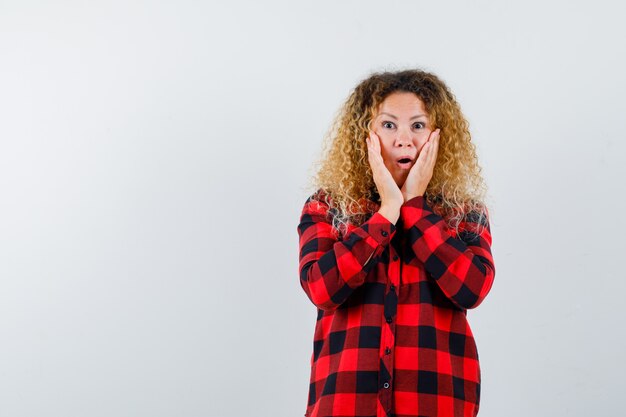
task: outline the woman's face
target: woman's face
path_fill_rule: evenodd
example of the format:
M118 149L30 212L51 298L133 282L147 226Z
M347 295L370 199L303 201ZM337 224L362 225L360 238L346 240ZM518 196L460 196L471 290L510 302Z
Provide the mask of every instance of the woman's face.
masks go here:
M402 187L411 168L416 162L418 155L433 129L423 102L416 94L409 92L395 92L387 96L381 104L372 122L371 128L379 136L381 144L381 152L385 165L397 183L398 187ZM405 162L403 158L407 158L411 161Z

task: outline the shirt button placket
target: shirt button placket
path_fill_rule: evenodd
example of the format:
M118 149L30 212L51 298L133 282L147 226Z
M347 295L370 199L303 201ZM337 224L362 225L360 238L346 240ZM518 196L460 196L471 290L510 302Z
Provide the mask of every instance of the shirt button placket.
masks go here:
M381 386L380 397L381 404L388 413L391 413L392 394L391 389L391 382L394 376L393 363L393 350L395 327L395 322L394 317L397 313L397 288L395 284L399 282L399 266L397 263L399 260L399 256L390 245L391 252L392 256L390 260L389 278L391 282L385 298L383 322L385 336L381 341L385 347L382 353L381 360L385 369L387 372ZM389 235L388 231L382 230L381 235L385 237Z
M385 298L385 302L384 311L385 309L384 320L388 324L384 325L388 334L381 342L386 344L383 354L382 361L388 373L385 380L382 381L382 390L380 393L380 398L382 406L387 410L391 410L392 399L391 382L394 377L393 362L393 349L395 326L395 321L393 316L397 314L397 288L395 284L391 284Z

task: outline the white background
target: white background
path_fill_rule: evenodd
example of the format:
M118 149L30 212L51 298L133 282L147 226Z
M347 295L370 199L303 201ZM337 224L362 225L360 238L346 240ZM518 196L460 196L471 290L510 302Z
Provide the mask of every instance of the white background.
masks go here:
M303 416L306 404L316 310L299 286L297 226L310 174L331 119L352 88L372 71L418 67L436 73L451 87L469 120L488 189L497 280L482 306L468 313L481 357L482 377L481 416L623 416L625 331L624 326L624 180L626 75L624 9L620 1L425 2L415 1L202 2L198 1L16 1L0 1L0 416L94 417L103 416Z

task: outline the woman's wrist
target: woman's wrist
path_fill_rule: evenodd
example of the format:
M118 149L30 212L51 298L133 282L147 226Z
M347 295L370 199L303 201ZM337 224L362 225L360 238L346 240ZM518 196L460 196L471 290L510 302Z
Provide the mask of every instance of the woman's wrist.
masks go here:
M400 207L397 207L393 205L382 205L378 211L381 215L394 224L397 222L400 215Z
M405 203L410 200L414 198L419 196L423 196L423 194L408 194L404 196L404 201Z

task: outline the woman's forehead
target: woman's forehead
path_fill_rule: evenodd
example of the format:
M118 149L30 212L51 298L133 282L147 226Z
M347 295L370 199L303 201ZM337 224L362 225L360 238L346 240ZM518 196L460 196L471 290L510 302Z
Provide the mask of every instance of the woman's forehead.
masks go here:
M424 103L420 97L414 93L410 92L393 92L385 97L382 101L379 106L380 110L383 111L387 108L408 107L415 107L420 109L425 110L425 106Z
M393 98L389 100L385 99L377 108L374 114L375 117L388 117L395 120L402 119L407 119L411 120L418 119L427 119L429 115L423 102L419 97L412 95L415 97Z

